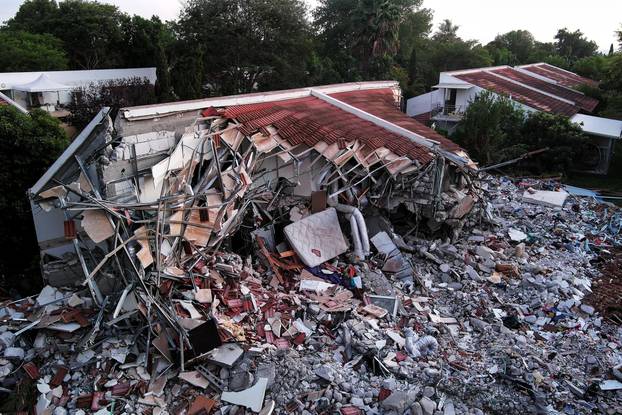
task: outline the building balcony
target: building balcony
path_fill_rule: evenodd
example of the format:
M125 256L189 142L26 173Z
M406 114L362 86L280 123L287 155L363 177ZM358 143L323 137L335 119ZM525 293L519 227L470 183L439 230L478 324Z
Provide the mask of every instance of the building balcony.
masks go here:
M431 116L431 120L442 121L459 122L463 117L467 106L459 105L449 105L447 104L443 105L438 105L432 109Z

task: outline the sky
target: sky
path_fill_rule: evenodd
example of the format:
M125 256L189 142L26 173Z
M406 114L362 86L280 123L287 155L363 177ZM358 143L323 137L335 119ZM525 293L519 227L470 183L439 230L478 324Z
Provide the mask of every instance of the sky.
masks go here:
M460 26L459 35L466 39L475 39L485 44L494 39L495 35L518 29L528 29L538 41L552 41L557 29L565 27L572 31L579 29L598 44L601 51L608 51L610 44L616 42L614 31L622 26L622 1L618 0L479 0L424 0L424 7L434 9L434 23L436 28L443 19L449 18L455 24ZM146 17L156 14L163 20L172 20L178 16L183 0L99 0L100 2L114 4L127 13L140 15ZM5 21L15 14L23 0L0 0L0 21ZM313 8L319 0L304 0Z

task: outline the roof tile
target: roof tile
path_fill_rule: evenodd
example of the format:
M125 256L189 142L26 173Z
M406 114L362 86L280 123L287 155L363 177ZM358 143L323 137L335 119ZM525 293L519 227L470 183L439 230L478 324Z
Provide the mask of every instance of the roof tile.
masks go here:
M598 82L571 72L563 70L552 65L544 63L523 66L522 69L526 70L553 80L567 87L575 87L581 85L598 86Z
M233 118L242 124L241 130L249 134L270 124L274 126L282 138L294 145L302 143L312 146L321 141L331 144L336 143L342 149L351 141L358 140L374 149L385 146L400 156L406 156L425 164L432 160L432 156L426 148L405 137L398 135L346 111L340 109L316 97L305 97L294 99L256 104L241 105L229 107L224 112L226 117ZM453 151L461 149L455 143L402 113L395 104L392 89L379 89L377 90L363 90L334 94L332 96L355 107L401 126L426 138L437 141L446 150Z
M534 109L545 112L568 116L572 116L579 112L579 107L550 96L506 80L484 70L454 75L455 77L475 85L481 88L492 91L498 94L507 95L512 99Z
M584 111L591 112L595 109L599 102L596 98L589 97L579 92L564 86L545 81L512 68L508 67L494 70L491 70L492 73L497 74L540 90L574 102L581 107Z

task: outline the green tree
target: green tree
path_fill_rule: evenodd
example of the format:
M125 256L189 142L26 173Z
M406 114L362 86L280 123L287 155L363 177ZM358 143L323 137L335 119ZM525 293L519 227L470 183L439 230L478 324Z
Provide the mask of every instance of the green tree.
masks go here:
M319 57L331 64L323 66L339 74L342 81L352 81L364 79L386 79L395 71L402 73L409 64L413 52L422 38L430 32L431 12L426 9L420 9L422 0L323 0L314 12L314 21Z
M160 101L169 101L173 99L169 65L169 58L167 53L175 42L175 36L171 27L155 16L150 19L146 19L139 16L131 16L124 15L121 21L122 43L124 45L122 49L124 66L129 67L138 67L155 66L157 70L157 77L156 92Z
M257 89L263 90L301 86L306 83L306 64L310 54L310 29L305 17L306 9L302 0L236 0L232 1L216 0L189 0L182 11L180 19L175 28L181 42L193 54L202 49L202 84L206 86L211 94L215 95L248 92ZM188 62L188 56L183 61Z
M593 56L585 57L580 59L575 62L572 68L572 71L577 73L582 76L595 80L599 80L603 79L606 70L607 62L607 57L600 55L595 55Z
M493 58L496 65L515 65L528 63L534 51L535 44L535 40L533 36L529 31L523 30L514 30L498 36L491 42L486 47Z
M510 154L521 151L521 148L517 148L516 137L523 123L524 113L519 109L508 98L485 91L480 94L469 104L463 118L459 124L454 138L465 147L476 160L485 165L501 161Z
M321 79L327 76L317 71L325 71L332 74L328 77L335 77L335 82L352 81L357 81L362 79L359 62L355 56L354 49L357 41L358 23L354 17L355 11L358 7L360 0L321 0L319 4L313 11L313 28L316 34L315 48L317 55L313 59L313 67L315 71L315 78Z
M194 45L191 46L188 42L178 41L172 46L171 61L171 82L176 98L184 100L201 98L205 95L203 90L204 82L204 53L202 47Z
M455 42L461 40L457 34L459 27L458 25L454 25L449 19L445 19L439 25L438 30L434 34L432 38L435 41L443 43Z
M523 64L528 63L545 62L555 66L567 69L571 69L571 63L566 58L559 55L556 48L556 44L551 42L543 42L535 41L534 46L531 53L526 61L520 63Z
M4 214L0 216L0 226L3 231L3 236L0 240L0 277L4 280L0 285L14 288L22 293L35 292L41 280L38 265L38 249L30 206L26 193L28 188L33 185L60 154L68 144L68 140L56 119L39 110L25 115L11 106L0 106L0 208Z
M454 25L448 19L439 25L439 30L430 38L425 41L417 56L419 61L417 66L420 78L425 86L428 88L438 82L438 76L439 72L480 67L490 66L493 61L487 49L476 41L472 40L464 40L457 35L457 31L458 27Z
M540 112L526 113L516 107L515 103L505 97L488 92L482 92L470 103L453 137L457 141L467 149L471 155L483 165L488 165L515 158L527 152L543 149L549 147L549 151L523 161L513 168L537 174L548 172L565 173L584 167L589 167L593 148L579 126L571 121L568 117Z
M59 39L47 34L41 35L18 31L0 30L0 71L1 72L36 71L47 70L60 70L67 69L68 65L68 60L66 55L62 48L62 43Z
M622 94L622 54L618 53L608 58L606 61L603 78L602 79L603 83L603 87L605 90L612 91Z
M405 14L399 28L399 57L400 63L404 66L408 65L412 54L422 47L425 39L430 35L432 28L433 11L430 9L425 8L416 10L408 10Z
M53 33L53 21L57 15L58 11L58 3L54 0L27 0L22 3L15 16L7 22L11 29L24 31L41 34L46 33Z
M62 40L72 68L80 69L109 68L123 66L122 56L122 35L120 26L123 15L116 6L83 0L66 0L59 3L49 0L27 0L22 5L14 18L8 21L7 25L10 29L27 31L40 34L49 33Z
M397 59L399 66L403 68L407 75L406 79L401 84L404 96L407 99L411 97L425 92L425 86L419 68L419 59L422 50L425 46L432 29L432 21L433 15L431 9L420 9L407 12L400 26L399 33L399 53Z
M588 40L580 30L572 32L565 28L559 29L555 37L556 41L555 47L557 54L565 59L570 65L580 59L594 55L598 51L598 46L595 42Z
M568 173L581 168L589 157L591 147L580 126L570 121L569 117L539 112L532 112L526 119L520 131L520 141L527 151L533 151L547 147L551 149L539 157L527 161L523 166L535 173L556 172Z
M421 6L421 0L361 0L355 12L357 23L358 35L355 45L361 64L361 70L365 78L370 79L386 78L390 73L395 62L395 56L398 52L400 46L399 29L407 13Z
M607 57L605 62L605 66L599 89L587 91L582 91L590 95L595 97L600 100L599 110L598 115L609 118L622 119L622 54L616 53Z

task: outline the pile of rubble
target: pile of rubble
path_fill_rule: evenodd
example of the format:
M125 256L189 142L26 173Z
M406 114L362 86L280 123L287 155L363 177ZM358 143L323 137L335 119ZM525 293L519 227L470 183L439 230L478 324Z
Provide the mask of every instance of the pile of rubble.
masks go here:
M220 250L195 269L192 280L164 273L150 310L125 289L121 301L98 304L87 290L46 288L37 296L3 303L0 340L3 356L0 367L6 412L35 399L37 413L260 413L439 413L619 413L622 409L622 329L583 301L593 279L601 277L598 260L622 242L613 221L620 212L614 207L570 196L561 209L532 203L530 196L550 185L537 182L514 184L506 180L489 177L477 182L487 203L473 209L457 239L429 239L413 233L398 235L388 219L363 214L372 245L367 259L354 258L352 245L308 265L301 262L295 238L288 238L292 228L315 223L309 232L326 232L326 248L346 242L341 227L350 223L329 207L313 214L311 205L300 200L288 211L293 222L284 228L285 239L258 243L258 254L244 256ZM187 332L186 339L153 316L164 315L160 308L171 314ZM175 355L184 350L179 341L192 344L193 357Z
M398 112L393 85L351 84L122 110L114 121L105 108L30 191L46 286L37 296L0 302L1 412L31 411L38 414L131 413L171 414L372 413L452 414L457 413L615 413L621 411L621 332L610 302L590 286L609 287L605 264L620 246L620 213L614 207L569 195L555 183L529 182L514 183L478 173L463 149ZM383 119L365 110L381 112Z

